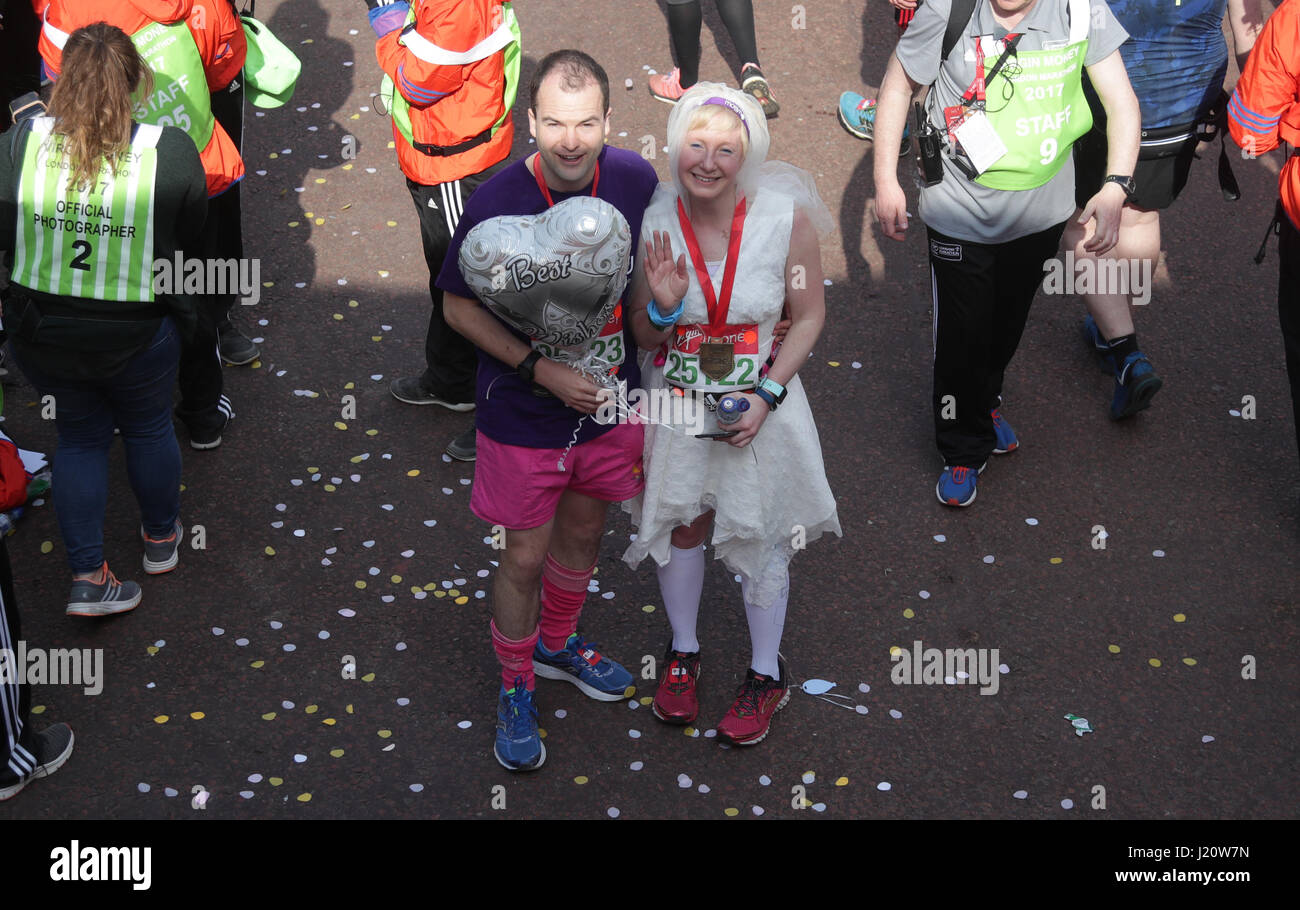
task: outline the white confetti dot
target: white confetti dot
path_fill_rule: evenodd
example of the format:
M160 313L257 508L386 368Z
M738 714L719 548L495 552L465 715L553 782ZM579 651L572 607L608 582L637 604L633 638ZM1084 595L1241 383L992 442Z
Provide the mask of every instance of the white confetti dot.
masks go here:
M811 808L815 811L820 813L825 811L826 807L825 803L818 802L812 805Z
M814 782L815 778L815 772L811 771L807 771L802 776L802 781L806 784L810 784Z
M956 679L952 676L944 676L944 683L948 685L952 685L956 684Z
M395 596L391 595L381 595L381 601L385 603L390 603L395 600Z
M864 715L869 713L869 709L864 705L856 705L854 709L858 714Z
M451 488L443 487L441 491L446 495L452 495L453 491Z
M929 599L931 595L929 591L925 590L918 591L918 596L922 599Z
M248 776L247 780L251 783L257 783L263 781L263 776L259 773L253 773Z
M753 805L751 812L756 816L762 816L765 810L761 806Z
M354 483L359 483L361 480L361 475L358 473L354 473L350 475L350 480Z
M970 674L964 671L957 671L956 676L959 679L964 680L970 678Z
M564 709L557 709L555 712L555 717L561 719L567 716L567 711Z
M858 690L862 693L870 693L870 686L865 683L859 683Z
M983 562L986 564L993 564L995 561L995 556L990 554L983 557Z
M766 775L761 775L758 780L761 786L769 786L772 780Z
M271 527L277 529L281 529L284 525L283 521L278 520L271 523Z
M330 633L326 630L320 630L318 633L318 639L325 640L330 638Z
M148 793L151 789L150 784L142 782L138 784L138 790L142 793Z
M419 793L423 791L424 785L420 783L414 783L409 787L412 792Z
M1068 810L1073 808L1073 801L1067 798L1062 800L1060 804L1062 808Z
M287 652L292 652L296 650L296 645L291 643L287 643L283 645L283 650Z
M888 791L892 789L892 784L887 781L882 781L877 784L877 789L881 791Z
M710 792L711 788L706 784L700 784L697 789L700 794L706 794Z
M1036 518L1030 517L1025 519L1025 523L1030 526L1037 526L1039 522Z
M1009 666L1004 663L999 665L998 669L1000 674L1008 674L1010 671Z
M933 535L933 539L937 542L942 543L946 541L946 535L942 534Z
M349 618L356 616L355 610L348 608L343 608L337 611L340 615Z
M405 706L410 703L410 699L406 697L400 697L396 699L396 703L400 706Z
M332 561L327 557L323 557L321 560L321 565L327 567L332 565Z
M1201 739L1202 743L1209 743L1215 741L1215 737L1211 735L1203 735Z
M850 366L854 369L861 369L862 365L859 361L853 361Z
M893 719L901 719L903 713L895 709L890 709L889 713Z
M255 795L254 791L248 790L239 791L240 796L245 799L252 799Z
M147 684L147 688L151 688L151 689L156 687L156 683L154 682L150 682Z
M467 729L472 726L472 722L468 720L462 720L456 725L461 729Z
M271 629L276 630L283 628L283 623L279 621L270 621L269 625Z
M286 511L287 507L285 503L280 503L275 506L276 510L282 512Z
M630 770L635 771L641 770L644 766L643 762L639 761L635 761L630 764Z
M295 703L293 701L285 700L282 703L282 708L287 710L291 710L295 707Z
M297 763L305 763L307 760L307 755L299 753L294 755L294 761Z
M1240 410L1234 409L1229 409L1228 413L1234 417L1240 417L1241 415Z
M224 634L225 630L219 627L213 627L212 632L214 636L220 636Z
M407 646L405 642L398 642L395 646L395 650L399 651L403 651L407 649Z
M306 533L304 529L295 529L292 534L296 537L301 538L305 537L305 533Z
M1021 789L1023 790L1018 790L1013 793L1013 798L1021 800L1026 799L1028 795L1028 791Z
M639 703L634 699L629 699L626 703L630 710L635 710L640 707Z
M293 486L301 486L303 482L301 478L295 478L290 481Z
M395 507L391 504L384 504L380 507L386 511L393 511Z
M431 519L430 520L426 520L422 523L427 527L433 528L437 523L436 519ZM485 541L490 543L493 538L485 538Z
M334 555L337 551L337 547L331 547L327 548L324 552L328 555Z
M372 539L373 540L368 540L363 542L363 547L368 548L372 548L376 545L376 541Z
M608 600L612 599L616 596L614 592L606 592L602 594L602 598Z
M829 279L824 279L824 286L832 286L832 281Z
M410 558L415 555L415 551L411 549L403 550L400 555L404 558Z
M703 733L706 738L715 738L717 734L716 729L710 728Z
M677 778L677 782L680 788L685 789L689 789L693 783L690 777L684 773L680 773Z
M160 639L155 642L155 647L161 648L165 646L166 642Z
M241 638L235 640L235 645L242 647L249 645L249 639L241 637Z
M635 739L640 738L641 734L640 730L633 729L629 729L628 734L631 738Z
M1152 554L1155 557L1160 558L1165 556L1165 551L1159 549L1155 549Z
M608 816L612 818L618 818L620 814L620 810L616 807L610 807L607 811Z

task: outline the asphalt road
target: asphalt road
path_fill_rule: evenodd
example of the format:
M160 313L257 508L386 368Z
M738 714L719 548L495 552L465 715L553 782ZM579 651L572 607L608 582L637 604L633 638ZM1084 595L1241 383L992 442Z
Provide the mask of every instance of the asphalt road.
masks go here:
M143 581L144 602L133 614L97 622L63 615L69 573L51 507L32 509L9 541L27 640L32 646L104 649L104 691L91 697L72 685L37 688L42 720L70 722L78 748L64 769L0 808L0 818L727 818L1295 818L1298 462L1276 313L1277 247L1261 267L1250 262L1276 198L1277 157L1234 162L1244 198L1224 202L1208 155L1163 223L1164 266L1137 326L1165 386L1150 410L1119 426L1106 419L1110 388L1081 342L1082 303L1070 296L1040 296L1007 381L1004 411L1023 446L989 466L972 509L940 507L929 407L931 293L920 224L898 245L871 228L871 145L845 134L834 118L838 92L878 84L895 32L883 1L808 3L803 28L788 4L758 2L760 53L782 113L772 124L772 155L811 170L839 225L822 247L829 319L804 370L845 534L797 556L784 647L796 679L834 682L829 701L797 690L761 746L726 750L710 736L743 675L749 650L738 588L720 566L710 566L701 625L705 654L700 730L663 727L641 703L596 704L562 683L538 682L549 761L539 773L512 777L491 758L497 678L486 611L495 554L468 505L473 470L440 455L471 417L393 401L387 382L421 367L428 290L415 213L396 163L387 121L369 108L380 77L361 3L263 0L258 13L305 62L292 104L247 118L245 248L260 259L261 301L237 314L264 349L260 362L225 373L237 416L217 451L185 451L183 521L203 529L205 549L184 549L177 572L147 579L138 568L137 514L115 449L106 556L119 575ZM546 51L576 45L605 63L613 86L613 145L650 150L662 178L667 107L648 96L646 67L670 67L662 2L531 0L518 4L529 70ZM662 654L668 631L653 570L624 567L627 518L614 509L582 629L630 669ZM997 694L981 695L977 685L894 685L890 648L997 648ZM5 381L6 427L25 447L53 450L54 425L40 419L33 392L14 369ZM733 82L739 65L708 3L701 75ZM516 155L528 152L526 98L520 96ZM1096 732L1078 737L1065 714L1087 717ZM1255 419L1232 416L1251 395ZM194 809L195 786L211 795Z

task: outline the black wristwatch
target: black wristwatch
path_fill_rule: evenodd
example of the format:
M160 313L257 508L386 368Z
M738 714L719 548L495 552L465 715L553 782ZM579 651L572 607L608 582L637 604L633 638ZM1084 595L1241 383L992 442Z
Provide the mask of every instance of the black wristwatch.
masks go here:
M1131 199L1136 191L1136 185L1132 176L1126 175L1107 175L1103 184L1114 182L1121 186L1125 191L1126 195L1126 199Z
M532 384L534 380L535 365L542 357L541 351L536 350L532 350L522 362L516 366L516 374L526 382Z

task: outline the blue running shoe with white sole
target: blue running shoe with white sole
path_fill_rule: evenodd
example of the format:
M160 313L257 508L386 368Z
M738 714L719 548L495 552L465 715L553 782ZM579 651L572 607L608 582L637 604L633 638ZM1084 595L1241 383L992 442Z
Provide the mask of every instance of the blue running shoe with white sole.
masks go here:
M876 110L876 99L868 99L857 93L847 91L841 94L838 104L837 115L840 123L849 133L861 139L874 141L874 122ZM911 145L909 127L905 125L900 150L900 156L906 156L910 153Z
M1016 450L1019 445L1018 439L1014 431L1002 417L999 408L995 408L989 413L993 420L996 437L996 442L993 454L1005 454Z
M1162 381L1156 374L1148 358L1138 350L1126 358L1115 379L1115 391L1110 411L1111 419L1117 421L1131 416L1148 407L1152 399L1162 386Z
M585 642L576 631L568 638L565 648L556 652L549 651L539 639L534 652L533 661L535 674L544 678L571 682L592 699L604 701L622 701L634 692L632 675L618 663L601 655L592 644Z
M546 757L546 751L539 734L537 710L532 692L526 689L521 678L516 678L514 687L508 690L502 687L499 697L497 726L494 754L500 764L510 771L530 771L541 767Z
M977 475L985 469L986 463L977 470L962 466L945 466L936 485L936 495L940 502L946 505L958 507L967 507L976 499L976 485Z

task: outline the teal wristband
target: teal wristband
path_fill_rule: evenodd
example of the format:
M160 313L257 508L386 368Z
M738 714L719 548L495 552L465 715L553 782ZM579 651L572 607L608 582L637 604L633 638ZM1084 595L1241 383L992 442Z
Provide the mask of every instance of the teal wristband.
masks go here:
M765 389L759 387L753 393L763 400L768 406L770 411L776 410L777 404L775 397Z
M667 317L660 315L658 304L652 299L647 308L647 314L652 324L658 328L665 329L674 326L681 318L684 312L685 300L680 301L676 308Z

